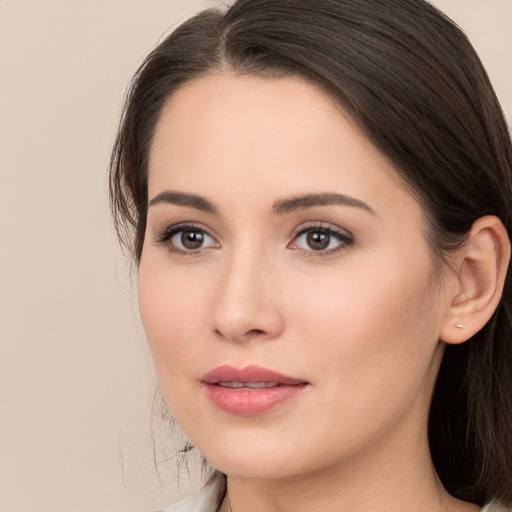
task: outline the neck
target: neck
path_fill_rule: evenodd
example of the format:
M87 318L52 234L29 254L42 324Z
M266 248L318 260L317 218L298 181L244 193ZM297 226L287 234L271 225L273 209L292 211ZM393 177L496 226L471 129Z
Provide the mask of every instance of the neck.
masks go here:
M399 511L418 512L477 512L479 508L451 497L444 489L437 476L431 462L426 433L405 439L402 432L396 431L394 444L383 446L374 443L371 450L344 464L286 478L274 479L247 478L233 475L229 477L226 497L220 512L309 512L314 509L329 512L349 511L354 512L395 512Z

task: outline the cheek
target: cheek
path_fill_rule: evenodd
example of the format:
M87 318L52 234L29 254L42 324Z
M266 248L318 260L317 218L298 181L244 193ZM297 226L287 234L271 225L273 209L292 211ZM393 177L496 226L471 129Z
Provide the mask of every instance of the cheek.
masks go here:
M139 304L146 337L151 353L160 388L164 394L167 405L182 428L187 428L187 432L195 432L204 422L204 418L200 413L199 408L189 406L197 403L200 373L197 369L204 351L201 345L204 340L203 322L200 318L201 301L204 297L198 279L185 279L182 272L177 272L165 264L159 265L155 258L151 263L149 257L145 262L141 261L138 283Z
M175 376L192 362L197 355L192 346L194 342L199 343L201 339L198 332L200 323L201 293L197 286L199 280L189 280L183 277L183 272L173 272L169 266L155 258L142 258L139 270L138 285L139 306L146 336L153 358L155 366L161 384L165 389L165 382Z
M387 271L379 274L380 265L362 266L366 271L341 272L317 281L313 287L290 307L289 325L295 326L290 338L301 341L290 354L292 359L302 362L307 361L311 374L317 378L316 386L318 399L315 423L320 436L337 436L340 445L349 450L355 450L370 437L393 431L398 420L413 411L420 416L427 410L432 385L437 371L435 358L437 343L434 313L430 311L429 266L417 267L415 272L405 272L398 267L382 262Z
M384 257L366 266L360 259L353 269L349 264L341 271L332 273L319 280L290 307L296 328L295 335L316 352L309 360L314 371L325 371L328 367L331 374L343 376L347 389L361 391L362 403L365 396L373 396L368 390L385 386L394 387L406 384L407 379L417 384L427 371L437 344L437 327L436 312L432 309L430 285L430 264L429 259L409 270L406 263L392 254L388 259Z

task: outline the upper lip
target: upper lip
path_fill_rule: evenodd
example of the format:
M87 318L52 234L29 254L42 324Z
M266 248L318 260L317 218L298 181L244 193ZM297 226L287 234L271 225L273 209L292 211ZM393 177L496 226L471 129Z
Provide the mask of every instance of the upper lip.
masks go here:
M207 384L215 384L221 382L239 382L246 383L263 382L274 383L282 385L297 385L307 383L304 379L297 378L285 375L269 369L254 365L247 366L240 368L233 367L228 365L224 365L213 369L202 376L201 381Z

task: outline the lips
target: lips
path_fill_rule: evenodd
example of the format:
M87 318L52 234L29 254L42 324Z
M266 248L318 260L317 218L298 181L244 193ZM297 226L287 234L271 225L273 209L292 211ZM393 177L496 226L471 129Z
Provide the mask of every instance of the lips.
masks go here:
M221 366L210 371L201 378L207 395L214 404L220 409L233 414L244 415L255 415L267 412L302 393L308 383L304 380L288 376L257 366L249 366L242 368L237 368L229 366Z

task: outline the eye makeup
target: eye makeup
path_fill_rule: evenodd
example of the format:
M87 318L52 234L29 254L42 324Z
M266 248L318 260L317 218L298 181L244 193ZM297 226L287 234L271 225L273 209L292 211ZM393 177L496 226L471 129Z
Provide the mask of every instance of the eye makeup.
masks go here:
M163 245L171 253L182 255L187 255L198 254L209 248L218 248L221 246L210 233L203 227L193 223L180 223L169 227L160 232L154 239L155 243Z
M295 250L299 250L309 257L321 256L321 257L335 254L345 250L354 244L354 236L349 232L331 225L319 222L297 228L294 233L294 237L288 248Z
M305 226L303 225L294 230L292 241L287 245L288 249L300 251L309 257L333 255L342 251L353 245L354 241L353 235L347 231L322 222L317 222ZM161 231L154 239L155 243L165 246L170 253L186 256L190 256L200 254L209 249L222 247L216 239L204 226L193 223L186 222L173 225Z

